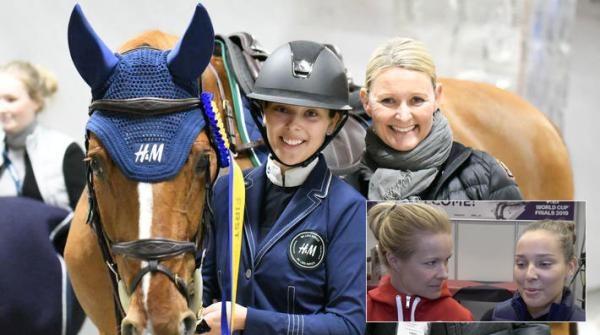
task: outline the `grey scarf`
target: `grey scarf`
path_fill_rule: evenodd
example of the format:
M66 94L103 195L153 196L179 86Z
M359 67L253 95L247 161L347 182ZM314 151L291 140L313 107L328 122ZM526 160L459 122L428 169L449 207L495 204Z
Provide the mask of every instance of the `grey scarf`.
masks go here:
M402 200L421 193L429 187L436 177L439 167L448 159L453 141L452 133L447 118L438 110L434 113L432 128L429 134L412 151L396 151L388 146L374 133L372 129L368 129L366 137L366 150L364 162L372 167L375 173L370 177L368 195L369 200Z

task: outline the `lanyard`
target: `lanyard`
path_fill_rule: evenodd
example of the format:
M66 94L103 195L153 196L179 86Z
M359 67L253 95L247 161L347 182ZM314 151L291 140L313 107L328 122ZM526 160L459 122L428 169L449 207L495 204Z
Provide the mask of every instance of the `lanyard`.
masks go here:
M22 192L22 180L20 179L15 167L12 163L8 156L8 152L6 148L5 148L2 154L4 161L4 162L2 166L2 170L4 169L8 170L9 173L15 185L16 190L18 196L21 196Z

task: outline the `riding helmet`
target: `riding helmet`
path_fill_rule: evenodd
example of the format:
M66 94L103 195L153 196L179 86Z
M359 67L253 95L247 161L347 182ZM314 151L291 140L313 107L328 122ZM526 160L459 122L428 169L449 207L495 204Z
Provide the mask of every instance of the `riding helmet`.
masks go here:
M248 96L250 99L335 110L352 110L349 104L348 81L344 65L341 61L330 49L319 43L308 41L292 41L278 48L270 55L262 66L252 91Z

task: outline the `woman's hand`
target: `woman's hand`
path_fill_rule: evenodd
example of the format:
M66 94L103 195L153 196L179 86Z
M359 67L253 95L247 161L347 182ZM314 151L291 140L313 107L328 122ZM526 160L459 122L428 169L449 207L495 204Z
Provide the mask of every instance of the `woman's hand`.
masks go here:
M207 323L211 330L206 334L213 335L217 335L221 334L221 302L217 302L203 309L203 318ZM245 327L247 308L243 306L236 304L235 309L234 330L243 330ZM230 316L231 310L231 302L226 302L227 315Z

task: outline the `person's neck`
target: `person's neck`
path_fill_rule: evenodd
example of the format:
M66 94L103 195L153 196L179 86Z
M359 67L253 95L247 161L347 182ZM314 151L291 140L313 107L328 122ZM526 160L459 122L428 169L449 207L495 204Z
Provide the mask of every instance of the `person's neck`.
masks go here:
M388 273L390 277L390 283L393 288L401 294L406 295L413 295L412 293L407 291L402 284L398 279L399 275L397 273L393 273L393 270L388 270L389 272Z
M5 141L8 147L12 149L21 149L25 147L26 143L27 137L33 133L38 124L36 120L35 120L26 127L18 133L14 134L6 133Z
M551 305L551 304L546 306L538 308L535 308L527 306L527 310L533 319L537 319L542 316L549 313Z
M552 305L554 303L560 303L562 299L562 293L553 301L552 301L547 305L540 307L535 307L527 306L527 310L533 319L536 319L540 317L549 313Z
M266 165L266 171L268 179L274 184L281 187L295 187L304 183L310 173L318 163L318 158L315 159L305 167L290 167L275 161L270 155Z
M547 305L540 307L533 307L527 306L527 310L531 316L532 318L536 319L544 315L549 313L552 305L553 303L560 304L563 298L563 293L564 295L565 288L563 288L563 289L559 295L552 301Z

